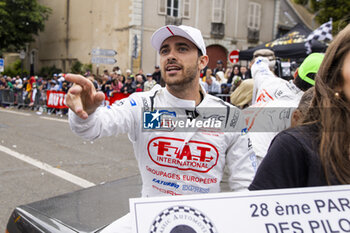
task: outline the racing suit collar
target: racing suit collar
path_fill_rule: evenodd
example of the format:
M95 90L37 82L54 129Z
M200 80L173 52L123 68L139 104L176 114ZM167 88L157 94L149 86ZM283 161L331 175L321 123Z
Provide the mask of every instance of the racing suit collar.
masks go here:
M195 101L193 100L186 100L178 98L171 94L167 89L168 88L164 88L164 94L166 99L168 103L172 105L172 107L186 108L190 108L191 109L195 108Z

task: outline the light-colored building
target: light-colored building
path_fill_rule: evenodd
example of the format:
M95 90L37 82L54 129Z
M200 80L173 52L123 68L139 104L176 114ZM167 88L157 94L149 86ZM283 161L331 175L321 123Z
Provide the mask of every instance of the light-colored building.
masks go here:
M137 73L141 67L145 73L152 72L159 59L158 55L150 44L150 37L156 29L167 24L182 24L196 27L201 30L206 44L210 61L209 66L214 67L218 59L224 60L225 65L230 63L228 57L229 52L237 49L242 50L273 39L277 31L280 0L97 0L39 0L39 3L48 6L53 10L46 24L45 31L39 34L35 42L29 45L27 53L29 57L27 67L31 67L37 73L42 67L55 66L68 73L75 60L85 64L91 63L93 49L105 49L117 51L117 55L109 57L109 60L116 59L118 63L112 64L93 64L93 72L97 72L97 66L100 74L105 69L111 71L113 66L119 66L122 70L131 69Z

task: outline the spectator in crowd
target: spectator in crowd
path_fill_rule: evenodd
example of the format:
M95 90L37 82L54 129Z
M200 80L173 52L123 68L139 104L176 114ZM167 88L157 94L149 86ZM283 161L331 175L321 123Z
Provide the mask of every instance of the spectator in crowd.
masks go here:
M57 82L59 86L59 90L63 89L62 88L62 85L65 80L64 76L65 75L61 73L58 75Z
M102 77L99 75L96 76L97 86L97 91L102 91L102 85L103 81L102 83Z
M212 76L208 75L210 76L206 77L206 81L204 82L203 83L204 91L205 89L206 93L214 95L216 94L220 94L221 92L221 87L220 83L216 81L216 79ZM207 72L208 74L208 71Z
M157 65L156 64L155 69L152 75L154 80L163 87L165 86L165 83L163 83L161 75L161 73L159 65Z
M57 83L58 76L59 75L55 73L54 72L53 76L52 80L53 78Z
M232 84L231 86L230 93L232 93L239 87L242 82L242 80L240 76L234 76L232 80Z
M108 96L110 96L111 88L111 80L108 80L108 76L104 75L101 76L102 83L101 88L102 92L103 92Z
M92 82L96 90L98 89L98 84L94 76L95 75L90 75L86 77L86 78Z
M219 84L225 84L227 83L227 79L225 77L224 72L220 71L216 73L215 76L217 82L219 82Z
M327 50L322 63L317 74L314 95L309 109L306 114L305 118L302 125L284 131L277 135L272 142L268 152L257 172L256 178L250 186L250 190L301 187L346 184L350 184L350 159L349 155L350 135L350 110L349 106L350 100L350 25L347 25L333 40Z
M133 94L119 105L112 105L110 109L99 107L102 100L102 93L97 93L83 77L78 75L68 75L69 80L77 83L70 91L67 97L67 103L70 108L69 119L72 130L81 136L91 139L123 133L128 133L130 139L133 143L143 182L142 196L151 196L186 194L194 194L195 190L187 190L161 185L153 180L160 179L165 182L174 182L170 176L160 176L157 171L163 171L177 178L176 182L182 185L194 185L200 189L206 189L210 192L219 192L225 164L229 171L229 180L230 188L234 191L245 190L246 186L254 176L254 155L250 149L248 135L240 132L243 123L240 114L240 110L228 104L223 104L221 99L205 94L199 84L200 72L208 63L204 41L199 30L188 26L167 25L157 30L153 35L151 41L154 48L159 52L162 75L166 83L165 89L158 86L147 92ZM225 121L233 123L226 126L231 132L225 132L217 134L204 134L195 130L191 132L175 132L153 130L143 133L144 122L140 119L144 108L157 113L150 115L150 120L158 114L157 110L167 106L175 108L177 115L188 115L206 119L205 117L211 118L214 114L224 114ZM111 232L131 232L130 214L103 230ZM166 164L160 164L153 161L152 156L157 156L158 147L164 147L166 154ZM190 150L195 150L203 157L199 160L192 158ZM192 165L198 163L209 164L201 169ZM206 180L210 182L197 182L184 178L188 176L197 180ZM120 231L121 227L125 227L129 225L128 229ZM214 113L207 111L215 108ZM182 161L191 161L191 163L182 163Z
M16 79L14 87L17 91L21 90L23 86L21 82L19 82L21 81Z
M127 68L126 73L126 79L128 79L130 77L133 82L135 81L134 76L129 68L128 70Z
M22 89L23 87L23 93L24 101L26 104L28 94L27 89L28 81L26 77L24 77L23 80L23 85Z
M122 93L126 94L130 94L136 91L135 90L135 89L133 85L132 77L130 76L129 75L126 79L125 83L122 88Z
M6 83L6 79L1 75L0 76L0 106L3 106L2 99L2 91L6 89L7 85Z
M215 78L216 76L216 81L218 81L221 86L221 93L224 94L228 94L230 89L230 87L231 86L227 85L227 80L225 76L224 72L220 71L216 73Z
M50 83L49 90L52 91L59 91L59 85L58 85L56 80L54 79L55 78L51 79L49 83ZM53 108L49 108L48 107L47 112L50 116L51 114L56 112L57 114L59 111L60 110Z
M86 77L92 74L91 70L87 69L84 75Z
M231 74L228 79L228 84L229 82L232 86L234 81L235 80L239 79L237 78L238 76L241 80L240 66L236 64L236 65L233 66Z
M143 69L139 69L138 75L141 75L143 80L144 83L146 80L147 80L145 75L143 71Z
M42 90L48 90L48 80L44 78L43 77L41 84Z
M106 75L109 79L110 81L110 77L111 78L108 70L106 68L103 72L103 75Z
M125 76L120 73L122 72L117 72L118 81L119 80L122 82L123 86L126 80Z
M200 77L202 81L203 79L203 78L206 74L206 72L209 67L207 65L205 68L200 71Z
M147 77L147 81L144 84L144 91L149 91L158 83L153 79L153 75L150 73L149 73L145 76Z
M8 76L6 79L7 85L7 89L13 90L12 78Z
M56 80L52 79L50 82L50 90L53 91L59 91L60 89L59 90L59 85L58 85Z
M207 68L206 71L205 75L202 79L203 82L206 82L207 77L210 77L215 79L215 77L213 75L212 69L211 68Z
M118 74L119 72L121 74L122 73L119 66L114 66L116 67L113 67L112 71Z
M16 80L18 80L20 84L24 85L23 84L23 82L19 75L17 75L16 78Z
M232 73L233 69L232 67L228 67L225 72L224 75L225 73L225 78L228 80L229 79ZM229 81L226 82L230 84L232 83L229 83Z
M214 76L218 71L220 71L225 72L225 68L222 60L217 60L217 62L216 66L213 71Z
M20 98L24 99L23 98L23 95L22 97L23 91L23 86L19 79L16 78L14 86L14 105L17 105L18 106ZM1 96L1 92L0 94Z
M116 74L116 72L113 76L111 84L111 91L110 95L112 96L117 93L120 93L122 89L123 85L123 84L120 79L121 76Z
M245 66L240 66L240 72L242 80L250 79L251 77L250 70Z
M31 76L29 80L29 84L31 85L31 88L35 82L36 84L36 80L35 76Z
M113 72L113 71L109 73L109 78L112 83L112 79L115 78L116 72Z
M62 91L66 93L68 92L69 88L68 82L64 81L62 84Z
M142 92L144 87L144 85L143 76L141 74L137 74L139 75L136 75L136 79L133 83L133 87L135 90L135 92Z

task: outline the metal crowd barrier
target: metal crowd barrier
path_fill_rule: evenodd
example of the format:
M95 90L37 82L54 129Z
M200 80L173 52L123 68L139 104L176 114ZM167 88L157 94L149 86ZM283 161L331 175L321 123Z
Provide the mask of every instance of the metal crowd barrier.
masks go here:
M230 103L230 94L216 94L215 96L219 97L220 98L225 101Z
M14 91L12 90L4 89L2 90L1 91L1 104L10 105L8 106L13 106L14 104L15 97L14 96Z
M32 107L37 108L42 107L46 107L46 90L40 91L39 89L36 93L34 101L32 105L30 103L30 95L22 90L16 90L2 89L4 90L0 90L0 104L2 105L13 106L17 106L18 108L25 107Z

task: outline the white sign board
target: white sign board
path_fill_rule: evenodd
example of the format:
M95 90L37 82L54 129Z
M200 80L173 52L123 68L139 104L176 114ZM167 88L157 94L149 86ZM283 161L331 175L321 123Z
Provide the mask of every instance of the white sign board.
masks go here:
M130 208L134 233L167 233L178 232L215 233L305 233L309 232L318 233L350 232L350 185L337 186L291 189L284 189L264 191L239 192L212 194L192 195L168 197L130 199Z
M0 59L0 72L4 72L4 59Z
M24 59L26 54L24 50L21 50L19 55L20 59Z
M93 49L91 54L94 56L108 56L112 57L116 55L117 53L116 51L109 49Z
M118 61L116 59L107 57L92 57L91 63L92 62L94 64L114 64Z

